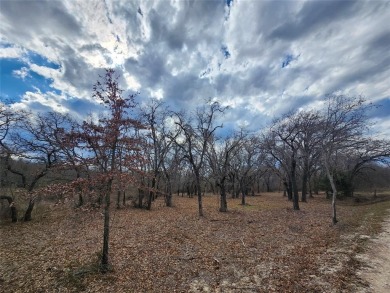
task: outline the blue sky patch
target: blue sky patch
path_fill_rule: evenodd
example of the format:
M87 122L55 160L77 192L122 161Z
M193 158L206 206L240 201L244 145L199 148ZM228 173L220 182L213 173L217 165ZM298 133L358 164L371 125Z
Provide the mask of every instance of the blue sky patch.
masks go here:
M52 91L60 95L60 91L56 90L51 87L52 80L44 77L30 70L27 62L14 58L1 58L0 63L1 72L0 79L0 97L2 100L9 99L15 101L20 101L20 98L28 91L35 92L37 87L42 92ZM59 65L48 60L40 55L33 52L28 53L29 62L39 65L55 69L60 69ZM19 75L23 70L24 76Z
M284 58L282 62L282 64L281 68L284 68L288 66L293 61L297 61L300 56L301 55L295 56L291 54L287 54Z
M229 51L227 46L226 45L222 45L221 47L221 51L223 54L225 58L226 59L230 58L231 55Z
M23 62L16 59L1 59L0 62L1 73L0 76L0 99L9 99L19 101L20 99L19 97L27 91L32 91L33 89L31 83L27 82L21 78L16 76L13 72L27 66L27 64Z
M34 52L30 51L28 54L28 57L30 61L30 63L36 64L40 66L43 66L55 69L59 69L61 66L58 64L50 61L46 58Z
M373 103L374 107L370 112L369 114L370 118L386 118L390 116L390 97L389 97L382 99Z

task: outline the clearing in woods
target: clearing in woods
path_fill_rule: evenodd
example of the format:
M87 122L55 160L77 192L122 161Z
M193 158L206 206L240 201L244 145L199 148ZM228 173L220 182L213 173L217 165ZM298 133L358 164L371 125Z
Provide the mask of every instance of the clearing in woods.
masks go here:
M111 219L110 257L112 271L104 275L97 272L99 254L101 250L103 217L100 212L73 208L67 204L55 205L47 203L39 203L32 222L11 224L4 222L0 224L0 286L2 292L187 292L353 292L360 290L370 290L367 278L356 273L356 269L361 267L362 259L355 256L364 253L366 247L372 247L371 236L380 232L380 223L390 202L356 204L351 201L339 202L339 224L334 227L330 226L331 218L331 204L322 196L317 196L306 203L300 203L301 211L294 211L285 197L275 193L265 193L259 196L247 198L249 205L241 207L239 199L228 199L229 213L218 213L218 197L209 195L204 198L204 218L198 218L196 198L174 197L174 208L163 207L163 199L157 199L152 211L140 210L129 207L119 210L113 209Z

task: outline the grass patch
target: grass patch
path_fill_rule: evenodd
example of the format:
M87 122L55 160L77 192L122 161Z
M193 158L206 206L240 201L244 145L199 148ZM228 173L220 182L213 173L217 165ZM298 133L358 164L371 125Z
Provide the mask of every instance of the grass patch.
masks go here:
M383 201L375 203L372 204L367 206L367 209L364 217L362 222L363 226L363 228L368 235L375 235L381 232L382 223L385 217L389 215L390 209L390 202L388 199L387 201Z

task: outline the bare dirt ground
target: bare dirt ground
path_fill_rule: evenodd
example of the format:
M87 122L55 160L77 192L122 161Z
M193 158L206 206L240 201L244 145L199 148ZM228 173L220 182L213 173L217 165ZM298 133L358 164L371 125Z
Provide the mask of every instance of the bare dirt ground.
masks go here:
M292 204L278 193L248 197L248 206L240 206L240 199L228 199L229 213L218 213L218 197L209 195L204 198L205 217L198 219L196 198L174 197L174 208L164 208L163 199L155 201L152 211L139 210L129 207L111 211L110 258L112 271L104 275L98 272L98 259L101 249L103 216L99 210L74 209L71 205L38 204L32 223L0 223L0 292L225 292L355 292L359 289L369 289L366 282L355 273L360 263L355 258L360 246L369 241L361 235L369 235L371 219L376 213L369 205L339 205L339 225L330 226L331 218L330 204L322 195L301 204L301 211L292 211Z
M360 292L365 292L386 293L390 292L390 216L389 214L383 224L383 230L380 234L369 240L368 249L363 253L357 256L363 265L357 274L370 285L365 289L361 288Z

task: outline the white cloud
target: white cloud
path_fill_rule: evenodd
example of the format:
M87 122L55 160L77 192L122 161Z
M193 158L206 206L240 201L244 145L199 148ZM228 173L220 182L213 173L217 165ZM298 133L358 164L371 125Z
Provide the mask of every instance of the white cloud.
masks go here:
M375 124L375 128L371 131L371 133L375 139L384 139L388 140L388 139L390 136L390 121L389 119L385 119L381 118L383 119L374 119L371 121Z
M57 94L53 92L42 93L37 87L35 92L31 92L29 91L24 94L20 102L12 104L12 108L19 110L26 110L30 111L39 112L53 111L61 113L66 113L70 111L64 106L64 102L68 99L66 96Z
M29 71L30 70L26 67L23 67L19 70L13 70L12 74L21 78L23 81L26 77L30 76Z
M126 82L127 88L128 88L134 91L139 91L141 89L141 85L135 77L127 72L125 72L124 71L123 76Z
M156 90L150 90L150 96L153 98L157 98L155 99L159 100L163 99L164 95L164 93L162 89L160 88Z
M0 59L4 58L8 58L19 59L23 58L25 51L23 48L15 46L8 47L4 47L0 46Z

